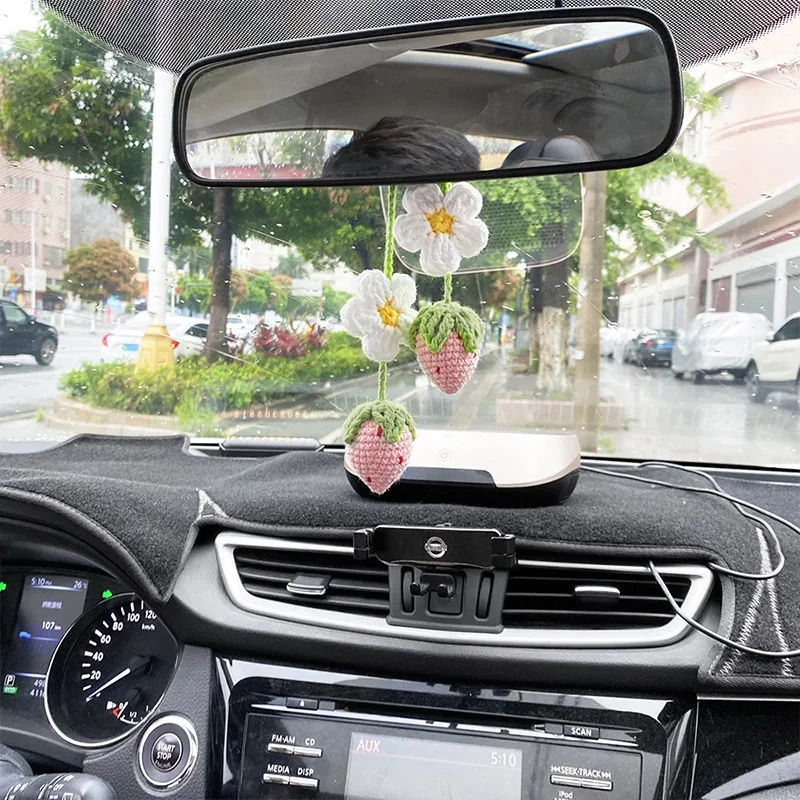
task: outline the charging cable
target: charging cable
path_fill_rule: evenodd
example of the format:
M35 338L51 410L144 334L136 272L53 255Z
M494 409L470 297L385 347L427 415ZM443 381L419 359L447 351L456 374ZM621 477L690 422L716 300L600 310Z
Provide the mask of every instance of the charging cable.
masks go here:
M657 466L665 468L672 468L701 476L710 481L711 487L690 486L672 483L621 472L582 465L581 469L587 472L678 490L715 496L728 501L744 516L762 525L770 534L779 556L778 566L768 573L754 575L727 569L721 565L710 563L709 567L734 577L753 580L765 580L776 576L781 572L785 564L785 558L778 538L774 530L765 520L745 511L768 517L800 536L800 527L773 512L723 491L713 476L701 470L667 462L650 461L642 463L636 466ZM652 560L648 560L648 567L675 614L691 627L712 639L724 645L758 657L780 659L791 658L800 656L800 648L786 651L770 651L758 649L732 640L703 625L684 613L675 599Z

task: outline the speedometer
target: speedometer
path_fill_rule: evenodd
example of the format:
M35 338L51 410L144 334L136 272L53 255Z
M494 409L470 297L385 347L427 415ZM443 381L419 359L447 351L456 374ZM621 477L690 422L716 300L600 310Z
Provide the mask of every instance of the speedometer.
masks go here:
M46 712L52 726L67 741L88 747L104 745L121 739L147 719L162 699L176 666L179 650L177 642L161 620L142 600L133 595L122 595L101 603L78 620L67 633L55 652L48 670L45 689Z

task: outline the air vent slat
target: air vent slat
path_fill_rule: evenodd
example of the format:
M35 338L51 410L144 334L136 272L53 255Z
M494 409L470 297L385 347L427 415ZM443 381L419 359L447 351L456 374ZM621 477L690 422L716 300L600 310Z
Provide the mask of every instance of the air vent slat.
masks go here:
M377 615L386 616L389 612L388 591L385 601L369 598L364 598L353 595L327 595L323 598L309 597L299 598L279 589L245 582L244 587L247 591L256 596L278 601L299 603L305 606L321 608L327 608L331 610L348 610Z
M386 617L389 612L389 592L388 569L373 562L356 562L350 553L332 553L310 550L264 550L249 548L235 550L235 563L245 590L253 596L314 609L323 609L374 617ZM287 587L297 574L329 577L324 595L318 597L290 592Z
M375 569L369 564L365 564L363 568L355 568L344 563L337 565L336 560L343 557L336 555L327 557L323 554L313 553L297 553L298 558L292 559L286 559L284 554L268 561L270 569L285 571L296 571L301 568L308 572L317 562L328 574L348 574L371 575L377 578L385 577L387 570ZM257 568L263 568L266 560L262 557L258 558L252 557L242 557L237 554L236 560L238 565L251 565ZM352 564L352 557L347 557Z
M512 628L561 627L578 631L582 628L637 629L664 626L676 616L654 579L647 573L625 573L602 569L566 568L559 566L526 565L524 562L510 575L503 614L505 626ZM690 587L690 579L670 576L664 581L678 602L683 602ZM595 600L576 591L580 587L604 587L617 590L620 595L601 601Z

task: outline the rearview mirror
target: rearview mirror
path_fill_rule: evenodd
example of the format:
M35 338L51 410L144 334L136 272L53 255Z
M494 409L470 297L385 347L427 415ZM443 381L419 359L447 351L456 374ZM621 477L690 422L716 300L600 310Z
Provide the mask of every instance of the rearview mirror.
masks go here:
M175 149L180 166L190 179L204 185L302 186L406 183L553 174L637 166L655 159L671 146L680 128L682 105L680 73L674 44L659 18L643 10L560 10L522 12L295 41L209 58L190 67L179 79L175 103Z

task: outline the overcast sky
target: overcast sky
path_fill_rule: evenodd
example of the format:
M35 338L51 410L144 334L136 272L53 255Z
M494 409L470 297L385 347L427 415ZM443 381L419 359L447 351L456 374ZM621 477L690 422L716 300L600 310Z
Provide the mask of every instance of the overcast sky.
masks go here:
M0 5L0 39L5 39L10 35L21 29L32 29L36 27L39 4L31 0L4 0Z

